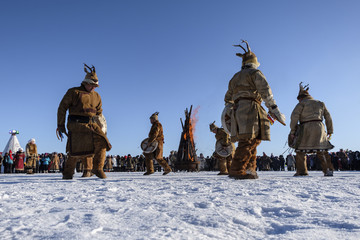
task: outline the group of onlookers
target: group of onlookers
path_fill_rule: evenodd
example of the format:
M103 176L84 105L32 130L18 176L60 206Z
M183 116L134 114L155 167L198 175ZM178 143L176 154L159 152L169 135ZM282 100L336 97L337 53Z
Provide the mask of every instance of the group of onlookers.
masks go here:
M3 155L5 156L0 155L0 173L1 171L1 167L3 164L4 172L5 173L19 173L24 171L24 165L25 155L22 148L19 151L13 154L11 150L8 152Z
M104 169L104 171L109 172L109 171L122 172L130 172L141 171L145 171L145 159L143 155L131 156L131 154L130 154L122 156L118 155L108 155L105 160Z
M131 154L130 154L122 156L118 155L108 155L105 160L104 169L104 171L127 172L144 172L146 169L145 162L145 158L143 155L131 156ZM155 160L154 162L154 166L155 170L160 171L161 171L161 168ZM168 158L163 158L169 163Z
M64 154L55 152L51 154L47 153L38 155L37 157L35 166L33 168L33 173L43 173L54 172L52 173L60 172L65 161L66 156ZM10 151L4 154L4 156L0 155L0 171L3 165L3 173L23 173L26 171L27 167L26 157L24 152L21 148L14 154Z
M132 156L129 154L124 156L116 155L108 155L105 160L104 171L125 172L143 172L146 170L145 163L145 159L143 155ZM275 156L272 154L269 156L263 153L263 155L257 157L257 171L293 171L296 169L295 158L293 154L288 154L285 158L283 155ZM55 153L45 153L38 155L38 159L36 162L36 166L33 170L34 173L53 173L60 172L63 170L66 158L65 154L53 152ZM360 152L340 149L340 151L329 153L335 170L360 170ZM3 173L24 173L26 168L26 159L24 151L21 149L15 153L5 153L4 156L0 155L0 170L3 165ZM218 164L217 159L212 156L204 157L202 153L197 159L200 162L199 171L218 171ZM317 158L316 154L308 154L306 157L308 170L321 170L320 162ZM169 157L163 157L174 170L176 159L176 152L171 150ZM82 163L79 161L76 168L77 172L82 172ZM155 171L161 171L161 167L155 161L154 164Z
M272 153L269 157L264 152L262 156L257 158L257 170L262 171L284 171L286 167L288 171L293 171L296 169L295 158L293 154L288 154L285 159L283 155L278 156L274 156ZM348 170L360 170L360 155L359 151L353 151L349 150L345 151L341 149L337 152L330 152L331 160L335 170L337 171ZM306 159L307 169L311 170L322 171L321 164L316 154L307 154Z
M124 156L116 155L107 155L104 166L104 171L111 172L109 171L124 172L133 172L138 171L142 172L145 171L145 157L142 155L138 155L134 157L129 154ZM66 163L67 156L64 154L55 152L51 154L45 153L38 155L36 162L36 168L35 166L32 173L51 173L62 172ZM4 156L0 155L0 170L2 165L5 173L22 173L26 172L26 159L25 154L21 148L16 154L9 153L5 153ZM76 172L82 172L83 168L82 161L77 161ZM161 169L155 161L155 168L157 171L161 171ZM164 158L167 160L169 158Z
M269 156L264 153L263 152L262 156L257 156L257 171L295 171L296 169L295 153L291 153L285 156L283 155L275 156L272 154ZM360 152L356 151L346 150L341 149L337 152L331 152L329 153L331 157L334 168L336 171L349 170L360 170ZM218 171L218 163L217 159L212 156L204 157L202 153L198 158L200 162L200 171ZM320 162L315 154L306 154L307 166L308 170L316 170L321 171L321 167Z
M257 157L257 170L260 171L285 171L285 166L287 166L287 171L291 171L295 170L295 157L291 154L287 155L285 160L284 155L275 156L272 154L269 156L264 153L263 154L263 155Z
M354 170L360 171L360 155L359 151L353 151L349 150L343 151L345 150L341 149L337 152L329 152L333 166L335 171ZM316 154L311 154L313 155L308 155L306 160L308 170L321 170L321 168L320 161L317 159Z

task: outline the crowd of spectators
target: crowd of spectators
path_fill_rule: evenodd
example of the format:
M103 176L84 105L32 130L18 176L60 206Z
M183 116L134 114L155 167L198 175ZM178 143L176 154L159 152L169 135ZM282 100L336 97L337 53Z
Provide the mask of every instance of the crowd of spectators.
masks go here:
M269 156L264 153L263 152L262 156L257 156L257 171L296 171L295 154L290 153L285 156L283 155L275 156L272 154ZM331 157L334 168L336 171L351 170L355 170L360 171L360 151L355 151L339 149L341 150L337 152L331 152L329 153ZM202 153L198 158L200 162L200 171L218 171L217 163L217 159L211 156L204 157ZM320 162L316 155L317 154L306 154L307 166L308 170L322 171L321 167Z
M259 171L283 171L286 169L289 171L293 171L296 169L295 162L295 156L292 154L288 154L285 159L283 155L277 156L272 155L268 156L263 152L263 156L257 158L257 166ZM360 155L359 151L353 151L349 150L345 151L341 149L337 152L329 152L335 171L351 170L360 170ZM320 161L315 154L307 154L306 157L307 166L308 170L322 171Z
M116 155L108 155L105 160L104 171L109 172L145 172L145 157L142 155L132 156L129 154L124 156ZM262 155L257 157L257 171L296 171L295 158L294 154L288 154L285 158L283 155L275 156L272 154L269 156L264 153ZM66 154L54 152L52 153L44 153L39 155L34 173L56 173L62 171L66 163ZM360 170L360 152L340 149L338 152L330 152L333 165L336 171L351 170ZM24 173L26 166L26 159L24 151L20 150L14 154L10 152L0 156L0 169L2 168L4 173ZM201 153L196 160L200 162L199 169L201 171L218 171L218 160L212 156L203 157L205 156ZM316 154L308 154L306 157L308 170L312 170L321 171L320 161L317 158ZM176 151L171 151L170 155L164 158L173 169L175 169L176 155ZM81 161L79 161L76 167L76 172L82 172L83 168ZM154 163L154 167L155 171L163 171L155 160Z
M64 164L67 155L60 153L55 152L50 154L46 153L38 155L36 163L36 167L33 169L35 173L54 173L62 171L62 167ZM19 151L14 154L10 152L4 154L4 156L0 155L0 170L3 164L3 173L24 173L26 169L26 159L25 154L21 148Z

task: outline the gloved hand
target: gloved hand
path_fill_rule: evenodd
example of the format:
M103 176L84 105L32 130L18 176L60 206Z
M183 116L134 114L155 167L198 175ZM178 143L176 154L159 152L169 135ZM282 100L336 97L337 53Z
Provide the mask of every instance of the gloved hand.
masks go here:
M66 133L66 129L64 125L58 125L58 128L57 129L59 132Z
M65 126L60 126L60 124L56 130L56 134L58 139L62 141L64 137L63 134L64 133L67 137L67 134Z
M272 118L273 118L279 121L282 125L286 126L285 120L286 121L285 115L280 112L279 108L275 105L275 106L269 108L269 112Z
M331 140L332 134L327 134L327 139L330 140Z

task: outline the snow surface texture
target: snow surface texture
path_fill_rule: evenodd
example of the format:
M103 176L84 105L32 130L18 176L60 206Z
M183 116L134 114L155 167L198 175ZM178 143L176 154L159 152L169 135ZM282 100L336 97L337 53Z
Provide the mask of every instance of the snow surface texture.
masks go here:
M142 176L142 173L115 173L107 173L108 178L104 180L95 177L87 178L80 178L80 173L76 173L74 180L61 180L61 174L44 174L28 175L22 174L0 175L0 225L1 239L328 239L360 239L360 172L335 172L334 177L323 177L322 172L311 172L309 177L292 178L293 172L259 172L259 180L233 180L225 176L217 176L215 172L185 173L171 173L165 177L158 172L150 176Z

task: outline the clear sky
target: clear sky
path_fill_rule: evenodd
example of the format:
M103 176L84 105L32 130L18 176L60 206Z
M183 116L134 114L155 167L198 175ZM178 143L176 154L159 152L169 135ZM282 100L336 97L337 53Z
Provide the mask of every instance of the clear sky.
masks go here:
M247 39L261 64L260 69L268 80L280 110L287 116L286 127L276 123L271 127L272 142L262 142L257 152L280 154L286 150L284 146L289 132L290 115L297 102L298 85L300 81L310 84L310 94L316 99L324 101L333 118L334 132L332 139L335 149L346 148L359 150L358 137L360 133L358 121L360 117L359 111L360 39L360 2L356 0L280 1L229 1L193 0L171 1L167 0L91 1L14 1L0 2L0 67L1 89L0 97L2 112L0 124L0 152L4 148L10 136L7 132L12 129L19 130L18 138L23 148L31 137L36 139L39 152L65 152L65 142L58 141L55 135L58 105L67 89L80 85L84 77L83 62L96 67L101 87L97 89L103 100L103 111L108 123L108 136L113 146L110 154L141 154L140 143L147 135L151 126L148 116L159 110L159 120L163 124L165 137L164 154L168 155L171 150L177 150L181 133L180 118L184 118L184 110L192 104L199 109L195 135L198 154L211 155L214 149L215 139L208 125L215 120L219 126L224 103L223 99L230 79L240 68L242 60L234 55L240 49L231 47L242 39Z

